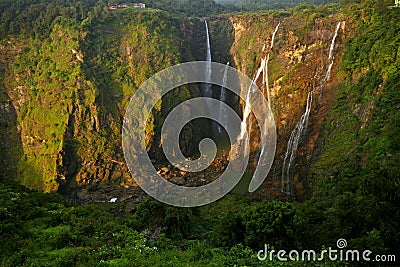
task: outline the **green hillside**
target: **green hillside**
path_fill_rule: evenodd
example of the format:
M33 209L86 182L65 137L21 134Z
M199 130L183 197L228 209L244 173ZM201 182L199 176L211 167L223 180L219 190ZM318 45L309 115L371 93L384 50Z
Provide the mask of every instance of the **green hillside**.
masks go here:
M147 1L148 9L131 8L112 11L107 6L116 1L48 1L6 0L0 4L0 266L376 266L399 265L400 215L400 8L388 8L393 1L359 0L318 6L307 4L284 10L262 11L277 1L230 2L237 8L221 6L211 1L200 2L201 8L190 7L191 1L183 1L172 8L172 1ZM270 61L270 85L274 95L274 113L277 126L278 142L274 165L263 187L254 194L230 194L209 205L195 208L177 208L158 202L139 190L125 163L121 143L122 120L130 98L144 81L159 71L176 64L205 56L205 29L203 16L208 16L213 57L230 64L250 76L254 74L264 53L260 52L278 23L282 24ZM304 77L314 77L325 68L335 26L340 25L331 80L325 85L321 101L316 104L301 140L293 170L294 193L290 195L280 192L282 162L291 132L305 110L308 89L319 82ZM197 175L202 179L224 169L220 161L208 172L186 176L166 163L162 153L160 130L165 117L171 109L187 99L199 96L199 86L182 86L161 99L148 118L146 144L155 166L186 181ZM316 257L323 257L323 249L336 249L339 238L347 240L347 250L372 250L371 257L386 255L394 262L332 261L326 257L321 261L280 261L276 255L279 250L316 250ZM199 130L190 125L180 147L194 157ZM266 246L276 251L272 260L259 261L256 254ZM112 194L118 194L118 202L109 201ZM255 12L231 13L231 11L259 10ZM328 1L314 1L316 5Z

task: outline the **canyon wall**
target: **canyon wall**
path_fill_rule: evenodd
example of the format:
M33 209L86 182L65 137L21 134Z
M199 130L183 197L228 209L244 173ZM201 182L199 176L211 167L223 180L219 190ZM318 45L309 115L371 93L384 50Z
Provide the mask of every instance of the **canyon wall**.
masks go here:
M184 61L205 60L205 33L204 20L198 19L180 20L157 11L131 12L117 12L103 20L87 20L80 25L62 18L55 22L50 36L45 40L16 38L5 41L1 48L3 74L2 127L8 131L10 138L2 136L4 151L13 156L3 158L3 173L14 172L16 179L28 186L47 191L59 190L71 192L83 186L96 188L97 185L110 185L128 188L136 185L125 166L121 144L121 126L125 108L132 94L151 75L167 67ZM266 13L225 16L208 18L213 62L229 63L250 77L254 75L262 57L270 52L269 71L269 83L272 99L271 103L277 128L278 140L275 161L266 183L258 192L267 198L306 198L308 183L307 178L310 167L320 151L321 133L326 115L332 108L336 88L342 85L344 79L338 74L340 58L346 38L352 34L354 27L345 15L323 10L307 10L296 13ZM160 167L164 164L159 132L163 119L175 105L189 98L199 96L198 86L192 85L176 90L167 96L153 112L146 131L149 151L156 165ZM288 179L292 190L288 192L282 192L282 168L289 138L306 107L308 91L318 88L307 125L302 135ZM199 139L199 131L188 126L182 146L187 155L193 154ZM336 27L342 20L333 49L333 63L331 75L328 81L322 82L329 66L329 54ZM256 151L260 145L256 129L253 134L252 151ZM276 36L274 50L270 50L272 33L279 22L280 26ZM232 104L241 113L237 99Z
M181 58L179 24L165 13L161 17L153 12L138 13L133 21L130 13L111 14L105 21L87 20L80 24L75 21L60 17L54 21L50 35L37 38L24 38L11 37L4 41L0 47L2 75L1 86L1 125L2 169L1 173L8 177L13 177L26 186L45 191L70 191L83 185L95 186L106 183L121 186L135 185L124 162L121 144L122 119L130 97L141 84L154 73L179 62ZM146 130L148 150L156 157L162 150L153 138L161 124L163 114L168 112L172 106L189 97L187 88L179 88L167 96L153 111ZM191 144L187 141L183 149L188 149Z
M300 14L289 14L276 16L276 14L238 15L227 18L233 27L233 37L230 54L233 59L232 65L253 79L263 57L270 53L270 58L268 66L269 84L271 92L271 105L274 115L278 135L276 155L273 167L264 185L259 191L264 197L289 199L298 198L306 198L308 172L314 160L318 157L321 131L326 114L332 109L335 97L335 91L343 82L343 77L338 74L340 58L343 52L346 38L351 36L354 27L351 21L346 22L346 17L341 14L324 15L314 11ZM301 135L293 166L289 169L290 177L285 177L292 188L289 192L282 192L282 178L283 164L289 139L306 108L308 93L314 88L318 88L315 93L308 123ZM252 151L259 151L260 143L258 129L253 126L253 134L251 142ZM333 39L339 22L340 24L332 51L333 63L329 79L324 82L330 63L329 55ZM213 29L214 24L210 22L213 39L224 39L226 33ZM281 23L275 37L275 45L271 52L271 39L276 26ZM262 80L258 79L257 83L262 90Z

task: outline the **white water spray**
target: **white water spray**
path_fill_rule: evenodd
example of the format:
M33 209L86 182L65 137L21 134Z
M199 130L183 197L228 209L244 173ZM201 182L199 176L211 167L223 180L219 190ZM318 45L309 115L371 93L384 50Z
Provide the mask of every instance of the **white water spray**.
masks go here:
M212 96L212 86L209 82L211 79L212 70L211 65L212 58L211 57L211 50L210 41L209 30L208 25L206 20L205 19L206 35L206 41L207 49L206 56L207 66L205 74L207 83L202 87L204 87L202 91L203 96L211 98ZM210 105L209 102L210 101L206 101L208 105Z
M329 81L331 76L331 72L334 62L334 50L336 41L339 31L340 28L342 24L342 22L339 22L337 25L334 36L331 42L328 59L330 62L328 66L328 71L327 69L326 75L320 88L320 90L322 90L322 86L326 84L325 83Z
M275 38L280 26L280 24L279 22L275 29L271 39L271 47L270 50L271 48L271 52L274 46Z
M268 104L271 108L271 100L269 87L268 74L268 64L270 57L270 53L274 46L274 41L280 25L280 22L276 27L272 35L271 39L270 52L263 58L261 60L260 66L257 71L253 79L252 84L256 83L262 72L263 74L263 86L267 87L267 92ZM245 106L243 114L243 120L241 124L241 129L240 134L237 141L243 140L247 129L251 130L252 125L251 121L248 122L251 111L251 105L250 100L253 93L254 86L250 86L247 93ZM261 129L265 135L268 129L267 130L267 126L265 129ZM264 152L264 146L262 146L261 155L262 156ZM265 44L261 52L264 52L266 48ZM270 116L266 120L274 120ZM265 125L269 125L268 123Z
M241 124L241 128L240 135L239 134L238 140L243 140L244 137L248 127L248 125L247 121L251 113L251 105L250 100L253 93L254 88L253 84L255 84L258 79L263 71L265 67L265 60L263 57L261 60L261 64L257 71L257 72L252 81L252 84L249 88L247 93L245 106L243 114L243 120ZM251 123L250 125L249 123L250 127L251 129Z
M313 95L315 91L314 86L308 94L306 108L304 113L301 117L299 121L296 125L290 136L284 158L282 170L282 180L281 178L282 185L281 192L288 194L292 194L291 185L291 173L290 175L291 168L295 160L298 146L303 133L306 128L307 127L313 101ZM342 22L338 22L335 32L330 45L328 58L329 64L325 76L320 83L319 88L320 93L322 93L322 89L325 85L331 78L331 73L334 62L334 50L337 38Z
M268 66L270 58L270 54L272 51L274 46L275 38L280 26L280 23L278 23L273 33L271 40L271 46L270 51L266 57L265 58L265 68L264 73L263 82L265 85L266 90L267 88L267 93L268 103L271 109L272 105L272 99L270 94L269 81L268 70Z
M228 80L227 73L228 72L229 62L226 65L224 72L223 80L221 90L220 97L220 101L226 103L227 103L228 99L227 89L226 88ZM227 115L227 113L224 106L221 106L221 110L219 112L219 120L222 121L226 121L228 120ZM218 132L221 133L222 131L222 126L220 125L218 125Z

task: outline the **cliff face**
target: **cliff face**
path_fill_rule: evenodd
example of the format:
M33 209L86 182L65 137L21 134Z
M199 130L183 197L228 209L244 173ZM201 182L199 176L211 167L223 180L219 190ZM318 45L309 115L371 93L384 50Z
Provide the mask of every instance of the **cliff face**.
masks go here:
M0 135L0 178L4 179L8 177L16 177L17 165L22 152L20 136L18 133L17 114L14 106L8 91L6 90L5 77L11 74L10 66L10 62L12 62L17 51L17 47L8 45L0 45L0 49L2 52L0 56L1 60L0 65Z
M197 19L181 20L173 18L162 12L129 10L111 13L105 18L88 18L81 23L60 17L54 21L50 35L41 39L8 38L1 43L0 115L2 162L1 176L7 177L14 176L25 185L47 191L60 190L70 193L84 186L94 189L107 185L129 188L136 185L125 166L121 144L121 125L126 106L131 96L145 80L158 71L183 61L205 60L205 29L204 20ZM328 168L322 159L327 157L324 144L328 138L324 132L328 128L327 121L333 116L339 90L357 81L367 73L366 69L351 71L352 79L348 80L348 73L339 72L345 41L356 33L357 18L323 9L300 11L296 13L280 13L250 14L208 18L213 61L224 63L228 62L250 77L254 76L262 57L270 53L268 68L271 103L277 128L278 140L275 160L267 181L258 192L267 198L308 198L312 177L326 172L320 168ZM147 134L148 151L158 168L165 164L159 134L163 119L177 104L189 98L201 95L196 84L175 90L163 99L153 111L148 123ZM288 158L288 143L297 124L304 117L310 90L313 98L309 111L309 116L299 137L297 148L289 153L292 160L290 166L284 164ZM185 155L193 155L202 133L188 126L181 145ZM366 102L356 103L352 113L358 115L363 127L367 127L374 107L374 98ZM218 175L223 169L219 161L210 172L194 177L179 173L179 183L184 184L200 177L202 181L207 181ZM257 131L253 128L251 148L255 152L260 146ZM274 47L271 51L271 37L279 22ZM232 106L240 112L240 106L237 99L232 98ZM283 190L282 183L288 184L287 191ZM217 96L219 88L214 88ZM262 86L261 79L256 83ZM169 166L164 172L169 173Z
M106 21L86 21L80 25L72 20L61 18L55 20L49 37L41 39L24 39L16 38L7 40L0 46L2 74L1 84L2 96L0 106L2 153L2 172L3 176L13 176L25 185L45 191L64 190L70 191L81 184L94 186L100 182L110 182L117 185L130 186L135 184L124 163L121 141L122 120L129 98L141 84L154 73L179 62L180 56L180 36L173 19L150 12L137 13L135 21L130 20L132 13L122 12L117 15L111 14ZM161 122L163 114L182 100L189 97L187 89L181 88L165 98L166 105L161 101L159 106L155 108L148 123L148 148L151 154L157 156L161 149L153 137ZM184 149L189 149L190 144L184 144Z
M347 12L343 14L334 13L328 14L307 11L289 16L255 16L247 15L230 17L235 30L235 38L231 51L237 67L252 78L266 52L261 52L264 45L268 49L275 26L280 22L280 27L277 33L269 65L269 83L271 90L272 105L278 133L278 140L275 160L269 178L259 192L267 198L286 198L307 199L313 194L323 194L326 183L348 183L369 193L380 194L379 199L397 198L396 193L383 184L390 184L395 188L396 175L391 171L398 156L398 139L392 136L398 128L393 126L398 122L398 96L392 91L398 89L399 49L398 34L399 28L395 20L399 15L398 10L376 9L369 7L368 11L364 10ZM307 96L314 90L309 116L299 137L297 149L292 153L287 151L288 143L297 124L304 117L307 104ZM253 134L253 149L258 147L257 134ZM292 155L294 159L289 167L287 163ZM367 189L372 184L376 191ZM382 121L383 115L388 121ZM281 188L286 182L287 188Z
M42 42L34 39L9 41L2 46L3 64L5 70L4 89L8 97L2 106L4 116L13 122L6 127L17 129L12 136L21 137L19 159L14 160L18 173L17 178L25 185L47 191L62 189L69 191L77 185L94 185L107 181L127 187L135 184L124 162L120 141L121 124L125 108L130 97L145 80L156 72L181 61L205 60L205 26L203 20L196 19L181 21L149 12L136 12L134 21L128 12L119 12L102 21L85 21L82 25L63 19L56 20L49 38ZM343 19L338 15L315 17L307 14L277 18L267 15L250 15L210 18L209 23L212 55L213 61L224 63L229 62L250 77L254 75L261 58L269 49L272 33L277 24L282 23L276 35L275 47L271 54L269 69L273 109L278 132L278 144L277 155L270 179L275 182L265 187L279 190L283 158L290 134L304 111L308 92L311 86L317 87L321 81L328 65L329 46L335 31L336 24ZM333 90L338 83L337 76L337 63L350 27L343 23L339 31L334 53L336 60L333 67L331 80L322 88L324 93L314 105L308 126L303 136L293 169L297 194L302 190L302 179L306 176L318 139L323 119L331 106ZM182 88L172 94L152 114L147 132L149 153L158 161L163 159L159 142L159 124L172 107L185 99L199 94L197 86L190 86L188 91ZM193 149L192 143L198 139L198 134L189 134L182 146L188 155ZM254 151L259 145L256 134L252 145ZM230 104L239 109L237 101ZM264 44L267 49L262 52Z
M343 52L344 43L347 37L351 35L354 27L350 21L346 23L346 18L340 14L324 15L304 12L306 13L293 16L284 16L278 17L266 14L231 16L229 21L233 28L233 38L230 51L234 65L252 79L260 65L261 58L270 53L270 58L268 66L269 82L271 93L271 101L278 134L276 157L268 179L260 193L269 198L286 198L288 193L299 198L305 198L305 189L308 185L307 179L308 171L319 151L320 135L324 119L332 107L335 97L335 89L343 83L342 77L338 74L340 57ZM313 95L313 101L308 122L300 137L298 148L293 154L294 158L292 165L284 170L283 165L287 151L288 141L297 124L305 112L308 94L314 88L318 88ZM339 26L332 53L333 57L333 63L329 80L325 80L331 60L329 56L332 43L339 22L343 22ZM253 127L252 151L257 151L260 147L258 130ZM283 171L289 175L284 174L286 182L290 184L290 191L281 195ZM270 49L272 35L279 22L280 25L275 38L274 50ZM211 37L223 39L225 34L217 34ZM258 79L257 84L262 88L262 79Z

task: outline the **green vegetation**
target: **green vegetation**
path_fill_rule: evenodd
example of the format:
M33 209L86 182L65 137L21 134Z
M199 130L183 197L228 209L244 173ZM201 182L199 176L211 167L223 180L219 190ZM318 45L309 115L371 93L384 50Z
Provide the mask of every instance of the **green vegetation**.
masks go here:
M203 17L213 15L217 15L230 10L218 4L216 4L214 0L204 0L200 1L196 0L144 0L143 3L147 4L147 6L154 8L159 9L183 16L196 17Z
M18 119L21 130L22 155L19 161L17 179L28 187L48 191L54 191L67 181L71 186L99 179L107 180L111 170L115 170L115 161L123 163L123 153L120 145L121 135L121 121L129 100L139 86L154 73L180 62L182 56L180 52L181 40L178 21L166 13L150 9L142 10L130 9L111 12L103 8L99 10L95 6L93 11L89 11L87 17L71 17L60 13L46 26L48 30L42 25L36 26L37 20L29 20L32 28L19 28L18 34L9 29L10 36L5 40L11 45L18 44L18 49L15 58L10 65L12 75L5 77L5 89L11 91L14 87L26 89ZM147 131L149 151L157 154L158 144L153 139L154 133L162 123L165 111L189 97L187 89L183 87L165 98L166 104L161 101L149 119ZM121 174L117 178L122 183L130 178ZM35 27L45 30L39 34L35 32ZM26 7L27 12L31 12L32 5ZM59 5L51 6L58 11ZM100 167L103 174L99 176Z
M48 194L30 191L9 181L0 181L0 188L0 245L0 262L2 266L186 266L278 266L304 266L301 262L289 264L279 263L275 255L274 262L267 261L261 262L257 259L257 251L264 248L264 241L279 248L288 248L289 244L300 244L301 240L295 235L302 220L300 211L295 204L276 202L255 202L249 199L230 196L209 206L195 209L188 209L169 207L149 199L139 204L133 214L124 212L124 206L120 204L104 203L95 205L73 206L64 201L60 196L54 193ZM328 262L322 262L313 266L336 266Z
M82 64L76 57L79 50L79 26L73 21L60 17L54 21L52 31L48 39L44 40L31 39L26 42L31 43L31 47L27 47L17 55L14 65L14 73L18 78L17 86L30 88L27 104L23 106L18 120L22 128L23 141L27 144L24 148L25 157L19 163L19 176L25 185L39 188L43 190L57 190L56 175L59 167L64 138L69 119L69 112L72 108L74 99L80 89L78 85L82 72Z
M35 36L38 38L46 38L48 33L53 29L51 27L53 22L58 16L62 16L66 18L76 19L81 21L88 17L92 17L100 12L107 2L100 0L87 0L83 1L69 0L66 1L62 0L47 1L39 0L28 1L22 0L17 1L5 0L0 2L0 36L2 40L4 36L11 35L20 34L26 37L29 36Z
M267 10L274 9L283 9L292 7L300 5L300 6L305 4L303 3L307 3L315 5L322 5L330 3L335 3L340 1L338 0L307 0L309 1L301 0L283 0L279 1L275 0L217 0L216 2L230 7L236 9L243 11Z
M232 23L250 21L241 37L230 50L246 73L254 73L257 55L274 26L268 23L278 17L295 17L296 25L290 26L296 37L303 38L316 19L329 16L347 16L355 30L346 43L340 65L343 82L337 85L333 108L324 122L320 154L314 160L306 180L310 187L308 199L303 202L266 201L260 198L231 195L205 207L184 209L167 206L150 199L144 200L131 213L123 203L101 203L77 206L68 202L59 194L30 191L10 180L0 180L0 266L297 266L305 266L304 262L291 263L258 261L257 252L267 244L275 249L320 250L327 247L336 248L337 238L346 238L349 249L370 250L375 254L398 254L400 219L400 77L400 11L386 9L390 1L360 1L342 1L341 15L333 14L339 6L301 6L288 11L278 11L232 17ZM123 184L125 178L117 162L123 160L120 145L121 119L129 97L151 74L182 61L183 39L179 30L181 20L164 11L127 9L109 12L104 1L66 1L49 3L44 1L2 1L0 5L1 15L0 34L3 45L15 46L15 58L0 63L1 89L11 93L17 88L25 92L17 121L20 129L23 154L19 162L17 180L27 186L45 191L56 191L66 179L71 190L78 184L103 182L115 179L117 184ZM183 87L164 98L154 110L147 129L149 149L154 153L159 144L151 143L152 138L170 108L189 97L188 89ZM271 64L276 77L281 76L279 61L276 55ZM344 266L342 262L320 262L308 266ZM203 14L183 9L175 13ZM121 174L110 179L110 170ZM9 96L2 92L0 100L8 100ZM6 67L14 74L6 77ZM284 81L289 80L294 71L288 73ZM151 5L164 7L155 0ZM290 38L287 33L279 38Z
M354 243L362 247L370 235L378 235L388 249L393 250L400 241L399 230L399 196L399 162L400 157L399 136L400 100L399 96L400 80L398 74L400 67L400 59L399 55L400 43L398 37L400 33L400 11L385 9L389 1L380 5L366 0L358 7L369 7L367 14L359 23L356 35L347 41L345 52L342 58L342 70L349 75L346 84L337 89L336 104L325 124L324 150L318 161L314 165L311 179L315 181L314 195L310 203L320 203L316 205L329 205L336 214L330 216L350 221L349 228L340 230L342 236L353 235L356 231L360 231Z

